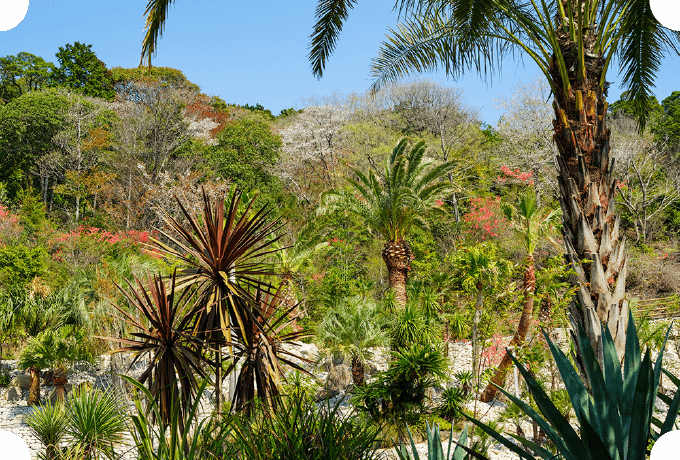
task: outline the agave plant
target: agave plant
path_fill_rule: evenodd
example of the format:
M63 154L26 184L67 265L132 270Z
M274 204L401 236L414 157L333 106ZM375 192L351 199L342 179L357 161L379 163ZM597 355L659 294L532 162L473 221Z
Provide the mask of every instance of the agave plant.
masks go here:
M664 422L653 419L656 393L662 368L663 346L654 365L649 348L641 361L641 352L633 318L629 312L623 371L616 350L616 343L607 327L601 327L603 367L600 366L596 353L590 345L583 327L579 328L585 367L590 385L590 392L565 354L545 336L563 380L580 429L578 433L549 398L533 376L512 356L514 362L525 381L539 411L504 390L499 389L542 429L554 444L559 455L566 460L642 460L646 458L648 445L673 428L680 406L680 392L676 392L674 399L662 398L670 405ZM472 417L467 417L491 436L523 459L532 460L536 458L496 431ZM525 438L511 435L520 443L543 459L555 458L555 453Z
M279 219L270 219L271 212L265 206L255 213L252 209L255 198L251 199L244 209L239 209L242 195L233 188L226 213L224 200L220 197L212 203L204 189L202 212L200 218L191 214L176 197L184 218L189 222L187 226L161 210L163 217L171 232L161 232L173 246L155 240L156 249L180 261L186 267L178 273L178 287L195 287L199 294L200 309L194 323L194 332L198 338L216 344L216 412L221 412L222 343L233 343L232 332L237 329L239 338L246 340L251 336L253 325L259 327L257 306L252 289L274 290L271 286L262 282L261 277L276 275L262 260L277 250L271 246L279 239L273 235L281 226Z
M273 295L258 289L255 296L258 307L258 316L255 322L251 324L246 336L241 336L241 329L236 329L237 342L233 343L236 357L227 371L232 371L240 361L241 367L236 382L236 389L232 403L236 409L245 408L246 414L250 415L252 408L250 403L255 399L256 391L259 399L272 408L276 409L284 375L282 364L285 364L303 373L310 374L293 360L308 362L310 361L286 350L282 345L310 335L302 331L285 332L295 322L290 317L290 313L297 308L297 304L290 306L287 311L279 307L284 300L280 290ZM244 298L235 298L233 302L246 302Z
M140 382L148 384L151 394L158 399L160 420L165 426L169 423L176 404L179 404L182 418L189 407L189 403L198 385L196 375L205 377L201 364L207 361L201 352L205 343L190 333L194 318L201 308L195 301L192 302L191 290L185 290L178 294L176 286L176 274L172 274L168 288L160 277L156 276L148 278L148 291L139 279L135 277L136 287L127 280L128 289L118 286L131 307L135 309L143 320L114 305L121 314L121 319L134 330L130 339L99 337L106 340L121 343L122 347L110 353L131 352L135 355L132 365L143 356L151 355L151 359L147 368L140 377Z
M428 451L427 460L465 460L469 458L469 454L466 451L468 437L466 427L459 438L453 451L451 450L453 437L453 426L452 424L446 455L444 455L439 426L436 423L431 426L426 421L426 430ZM400 444L395 447L399 460L420 460L420 456L417 450L416 446L409 428L407 427L411 449L410 453L404 444Z

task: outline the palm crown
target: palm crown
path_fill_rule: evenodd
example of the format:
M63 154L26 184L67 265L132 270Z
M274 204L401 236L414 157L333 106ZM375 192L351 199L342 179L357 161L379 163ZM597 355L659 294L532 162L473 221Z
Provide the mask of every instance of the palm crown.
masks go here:
M447 163L435 166L432 162L425 161L424 157L426 146L424 142L419 142L408 153L406 139L399 142L392 152L382 180L371 170L367 175L357 170L352 170L357 177L345 179L353 187L350 192L327 191L322 196L322 205L320 212L342 209L363 219L370 228L378 232L388 241L398 241L407 237L414 226L423 228L427 227L425 211L437 209L436 202L442 195L448 186L445 182L436 181L453 168L453 164Z

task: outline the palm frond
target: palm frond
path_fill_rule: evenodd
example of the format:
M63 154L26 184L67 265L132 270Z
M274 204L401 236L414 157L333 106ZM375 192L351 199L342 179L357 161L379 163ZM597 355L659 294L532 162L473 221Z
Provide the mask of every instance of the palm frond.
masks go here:
M145 35L143 40L141 57L140 58L140 67L146 57L148 60L148 65L151 66L151 57L156 54L157 43L158 39L162 35L166 19L170 6L175 0L149 0L144 14L146 18L145 23Z
M639 123L640 131L644 130L648 114L652 106L652 89L664 55L664 51L668 50L678 54L678 34L663 27L654 16L648 0L631 0L627 12L624 17L618 35L621 42L620 49L621 66L623 70L623 80L624 90L632 101Z
M335 48L337 40L342 30L343 24L347 19L349 12L356 4L357 0L319 0L315 14L316 21L312 35L310 37L310 47L309 58L313 73L318 78L322 78L325 67L327 58L331 55Z

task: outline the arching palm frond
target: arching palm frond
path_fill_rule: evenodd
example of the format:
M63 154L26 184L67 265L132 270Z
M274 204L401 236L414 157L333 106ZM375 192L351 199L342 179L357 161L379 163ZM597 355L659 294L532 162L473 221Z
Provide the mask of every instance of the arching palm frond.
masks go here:
M145 24L145 35L143 40L142 49L140 60L140 66L142 65L145 58L147 58L149 67L151 64L151 58L156 52L158 38L162 35L166 19L170 6L175 0L148 0L147 6L144 15L146 17Z

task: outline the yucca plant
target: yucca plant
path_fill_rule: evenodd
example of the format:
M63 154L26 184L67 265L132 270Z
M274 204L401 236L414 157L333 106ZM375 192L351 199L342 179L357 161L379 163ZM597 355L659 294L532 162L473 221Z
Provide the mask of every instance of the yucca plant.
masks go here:
M459 438L453 451L451 450L453 438L453 426L452 424L446 455L444 455L439 425L435 424L431 426L426 421L426 430L428 451L427 460L464 460L470 457L466 450L468 437L467 432L467 428L464 429ZM418 452L409 428L408 433L411 449L410 453L404 444L400 444L395 447L399 460L420 460L420 456Z
M152 421L161 417L161 408L158 396L154 396L142 383L126 376L122 377L137 391L144 395L149 404L147 408L142 407L140 398L135 399L136 412L131 415L132 425L131 431L140 460L205 460L217 458L222 449L222 444L225 440L224 432L209 417L199 420L198 413L200 405L200 398L196 396L191 400L188 409L181 412L178 405L174 405L169 418L169 423L157 428ZM207 378L200 385L196 395L203 394L208 382ZM182 431L181 427L187 427L186 431Z
M231 332L238 328L240 338L247 339L252 332L252 327L258 325L259 308L253 294L254 289L273 291L273 286L263 283L263 277L277 275L263 260L277 250L272 246L279 239L273 235L281 226L279 219L271 219L271 211L264 207L256 212L252 210L255 197L241 209L241 194L232 189L227 209L223 198L219 197L213 202L203 190L202 216L193 216L177 198L177 202L187 225L161 210L164 220L170 230L162 233L170 244L155 240L155 249L180 261L185 267L177 273L178 287L191 287L197 290L202 309L197 312L192 332L200 339L216 345L215 359L216 411L221 412L222 388L222 345L235 342Z
M103 337L99 337L123 345L110 353L131 352L135 355L132 365L144 356L150 356L149 365L140 377L140 382L148 384L151 394L158 399L160 422L166 425L170 422L171 415L175 409L172 405L178 405L182 419L198 386L196 375L204 377L202 363L208 361L201 352L205 343L190 333L192 324L201 307L192 297L192 291L188 289L180 293L176 287L176 274L172 274L168 287L159 276L149 277L145 287L139 279L135 278L136 287L128 280L128 289L118 286L131 307L139 314L134 315L115 305L113 306L123 315L119 318L133 330L131 339Z
M81 390L73 393L70 399L66 413L67 427L67 432L72 438L74 443L81 446L86 459L115 458L114 443L121 442L123 433L126 429L123 404L111 393L95 390L89 391Z
M674 399L665 398L669 405L668 414L663 422L653 419L656 393L662 368L663 346L654 365L649 348L641 361L641 352L632 314L629 310L625 355L622 369L616 350L616 343L607 327L601 328L603 367L599 364L597 356L590 344L583 327L579 327L585 366L590 387L589 391L567 356L545 336L563 380L576 416L579 428L578 433L550 399L534 377L513 357L513 361L527 384L538 411L506 391L499 389L542 429L555 446L558 455L567 460L642 460L646 458L649 443L673 429L680 405L680 392L676 392ZM524 459L555 459L555 453L525 438L510 435L536 455L531 455L504 436L472 417L467 417L474 423L499 442Z
M39 457L46 460L53 460L59 458L59 445L66 435L67 429L67 422L65 416L65 406L61 403L54 404L46 402L27 415L25 421L33 434L45 447L45 452L40 454Z

